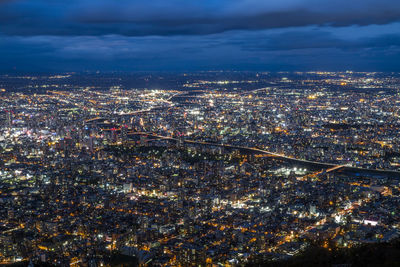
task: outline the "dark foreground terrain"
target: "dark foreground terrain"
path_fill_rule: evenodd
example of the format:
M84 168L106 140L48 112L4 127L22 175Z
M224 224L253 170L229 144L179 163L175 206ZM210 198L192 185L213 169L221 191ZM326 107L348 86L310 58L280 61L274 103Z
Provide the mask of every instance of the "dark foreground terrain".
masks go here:
M365 244L358 247L347 249L341 249L331 250L316 246L311 246L301 254L285 260L278 261L274 261L267 258L255 258L246 266L325 266L348 267L361 266L400 266L400 238L390 243L370 244Z

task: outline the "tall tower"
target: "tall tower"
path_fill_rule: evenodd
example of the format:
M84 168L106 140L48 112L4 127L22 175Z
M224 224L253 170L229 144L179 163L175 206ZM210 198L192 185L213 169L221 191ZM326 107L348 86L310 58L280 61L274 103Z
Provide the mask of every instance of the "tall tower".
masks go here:
M12 126L12 112L13 111L10 110L6 111L6 117L7 125L10 129Z

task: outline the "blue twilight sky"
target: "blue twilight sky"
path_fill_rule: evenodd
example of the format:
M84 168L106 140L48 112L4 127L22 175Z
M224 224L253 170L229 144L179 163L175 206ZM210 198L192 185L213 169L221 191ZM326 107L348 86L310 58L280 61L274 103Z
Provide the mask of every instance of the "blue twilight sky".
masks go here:
M115 71L140 71L163 70L167 71L206 70L348 70L375 71L400 71L400 0L394 0L117 0L0 0L0 71L71 71L92 70Z

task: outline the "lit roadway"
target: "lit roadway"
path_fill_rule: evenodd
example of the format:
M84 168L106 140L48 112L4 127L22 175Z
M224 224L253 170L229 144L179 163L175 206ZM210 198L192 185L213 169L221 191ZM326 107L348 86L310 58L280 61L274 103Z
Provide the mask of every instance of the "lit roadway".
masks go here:
M294 158L268 151L256 148L245 147L243 146L239 146L224 144L213 143L201 141L187 140L182 140L183 142L191 144L203 145L208 146L221 147L229 149L233 149L244 150L251 152L255 152L261 154L266 154L266 155L284 159L287 160L302 163L314 164L319 165L324 165L325 167L329 167L333 170L335 168L339 168L339 166L334 164L317 162L299 159ZM129 134L146 135L152 137L168 140L179 142L180 140L176 138L166 136L162 136L154 134L142 132L133 132ZM340 168L342 167L341 165Z
M364 172L373 172L379 174L393 175L399 177L400 177L400 172L391 170L371 169L363 168L344 165L338 165L329 163L325 163L312 161L290 157L272 152L256 148L247 147L224 144L213 143L201 141L187 140L182 140L185 143L209 146L220 147L231 149L245 150L247 151L279 158L289 161L302 164L310 164L318 166L326 169L325 173L332 172L340 169L353 171ZM181 141L180 139L175 138L167 136L162 136L150 133L140 132L132 132L129 134L146 135L152 137L178 142Z
M400 177L400 172L396 171L375 169L369 169L365 168L355 167L344 165L340 165L329 163L318 162L295 158L272 152L260 149L241 146L237 146L225 144L209 143L209 142L189 140L183 140L183 142L191 144L195 144L208 146L221 147L229 149L233 149L244 150L257 153L275 157L283 159L289 161L302 164L309 164L321 167L326 169L326 173L333 172L342 169L363 172L373 172L379 174L390 174L395 176ZM129 134L145 135L162 139L176 141L174 142L179 142L180 140L176 138L166 136L162 136L150 133L140 132L132 132ZM118 115L133 115L141 113L149 112L153 110L164 106L154 106L147 109L140 110L129 113L123 113ZM171 100L173 97L180 96L187 94L187 92L179 92L166 99L167 100L162 99L162 102L168 104L167 108L173 106ZM90 122L102 118L98 117L85 121ZM266 88L256 89L255 91L265 90Z

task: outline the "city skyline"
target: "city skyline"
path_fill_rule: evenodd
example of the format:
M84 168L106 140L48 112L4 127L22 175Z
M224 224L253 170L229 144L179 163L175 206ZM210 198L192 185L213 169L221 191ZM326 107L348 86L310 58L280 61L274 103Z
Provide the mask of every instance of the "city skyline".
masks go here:
M338 266L400 266L400 2L393 0L168 0L0 0L0 266L20 267L31 266L107 267L146 266L167 267Z
M382 246L395 248L399 242L400 172L400 116L399 73L324 72L271 73L265 72L207 72L195 73L108 73L89 73L0 75L0 222L0 264L68 266L171 266L250 266L258 260L262 266L285 264L288 259L301 266L299 258L310 253L322 256L309 259L319 266L350 263L359 266L365 261L392 266L400 262L398 250L385 249L385 256L369 253L364 257L356 253L367 246L375 250Z

